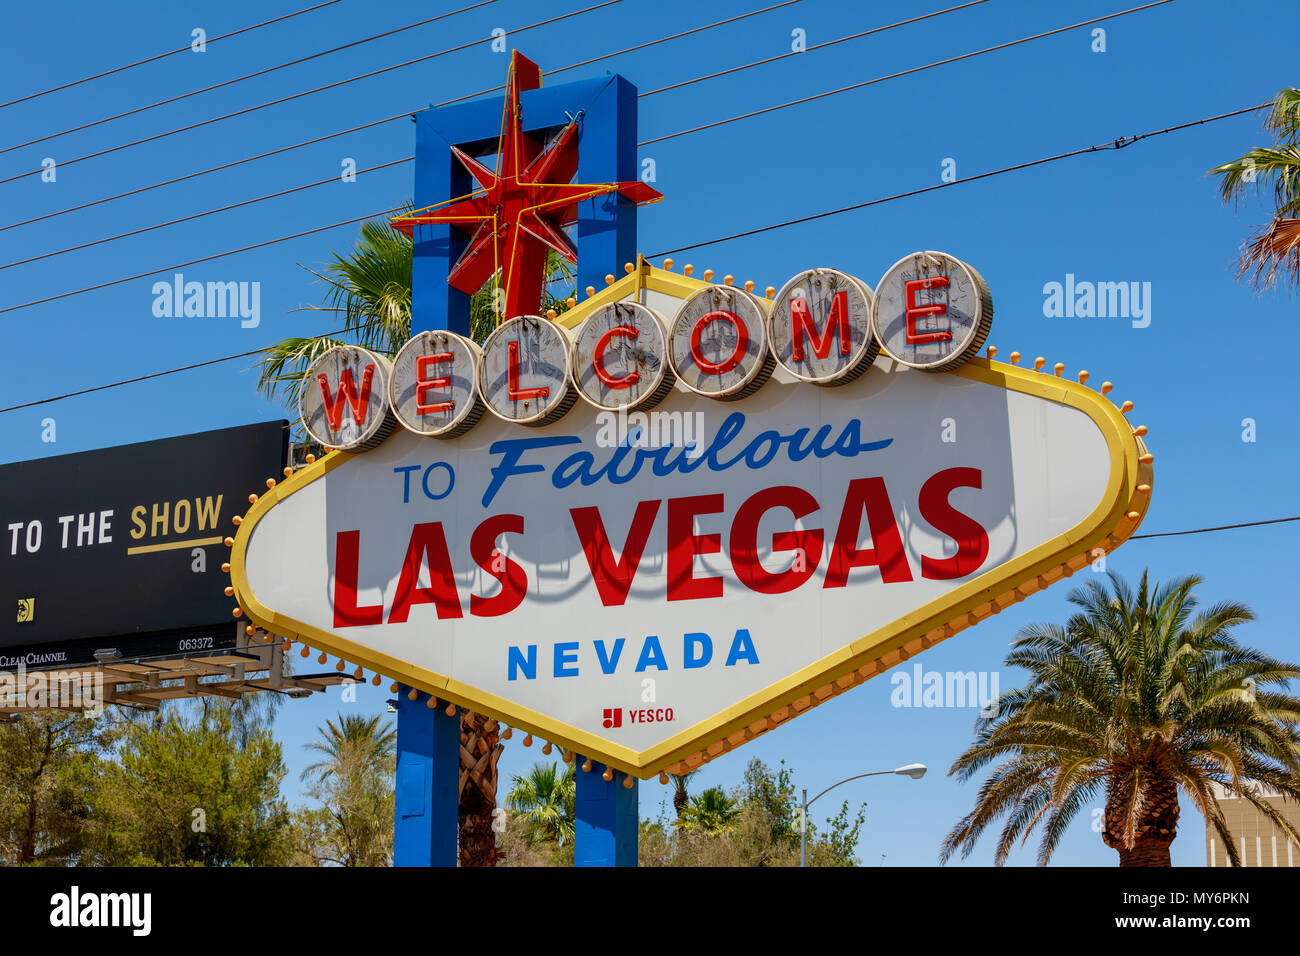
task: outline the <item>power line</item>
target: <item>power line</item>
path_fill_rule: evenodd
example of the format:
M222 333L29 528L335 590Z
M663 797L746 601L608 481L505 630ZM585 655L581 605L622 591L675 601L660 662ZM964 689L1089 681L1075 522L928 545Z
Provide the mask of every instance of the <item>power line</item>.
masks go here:
M34 223L205 175L319 143L324 141L410 117L432 107L424 107L345 129L227 163L82 204L1 226L0 232ZM671 35L568 65L548 72L548 76L563 72L690 35L726 25L802 1L798 0L784 0L778 3L739 15L717 21ZM482 95L503 90L504 86L498 87L437 103L436 107L446 106Z
M29 94L13 100L0 104L0 108L7 107L111 75L171 56L191 50L191 44L150 57L41 91ZM326 0L313 6L226 33L206 40L207 44L245 33L327 7L342 1L340 0Z
M111 236L102 238L8 263L0 264L0 271L13 267L27 264L71 252L88 248L219 213L340 181L339 176L332 176L326 179L301 185L258 197L245 200ZM415 157L411 156L354 171L356 176L411 162Z
M801 98L661 136L638 143L639 147L645 146L739 121L866 87L879 83L957 62L996 51L1120 17L1173 2L1176 0L1155 0L1143 5L982 49L836 89Z
M114 195L24 220L0 226L0 232L41 221L159 188L230 168L324 141L333 138L409 117L411 113L406 112L288 146L279 148L164 181L148 185Z
M191 178L318 142L326 139L405 118L430 108L426 107L411 113L402 113L343 131L268 152L134 190L0 227L1 231L36 222ZM30 258L0 265L0 270L123 238L245 205L267 200L305 189L327 184L336 181L332 178L199 213L114 236L81 244ZM799 0L784 0L776 4L643 43L551 71L548 76L635 50L642 49L728 24L803 1ZM414 157L407 158L372 167L368 171L412 161ZM443 106L483 94L471 94L437 104ZM973 0L980 4L989 0Z
M1256 105L1162 129L1119 138L1110 143L1086 147L978 174L948 183L942 183L761 227L730 235L649 254L649 258L662 256L745 237L873 206L1060 160L1081 154L1123 148L1138 141L1247 113L1262 108ZM366 216L245 247L129 277L110 281L0 309L1 314L65 298L218 258L374 217Z
M334 228L359 222L391 214L401 207L395 207L391 209L306 230L300 232L245 246L224 252L199 258L134 275L113 280L0 309L1 314L97 290L183 268L196 264L213 260L321 232Z
M793 51L704 75L652 90L640 93L638 97L646 97L673 90L734 73L823 49L845 42L880 33L985 3L990 0L970 0L965 3L839 38L812 45L801 51Z
M275 349L276 344L259 348L117 381L5 407L0 407L0 414L48 404L105 390L190 371L243 358L264 354ZM1300 521L1300 515L1165 532L1131 535L1128 540L1135 540L1209 533ZM356 330L347 327L324 333L322 337L332 337Z
M335 180L331 178L257 198L157 224L114 236L76 245L59 250L1 265L0 270L79 250L93 246L191 220L237 207L275 198L305 189L328 184ZM635 47L583 61L551 72L555 73L562 72L606 58L650 46L723 25L799 1L800 0L784 0L784 2L735 17L698 27L666 37L640 44ZM988 2L990 0L971 0L969 2L876 28L856 34L834 39L808 48L807 52L832 46L846 41L889 30L905 25L914 23L958 10ZM640 94L646 96L675 89L705 80L766 64L795 54L784 54L778 56L731 68L721 72L698 77L655 90ZM469 94L469 95L437 104L443 106L483 94ZM367 125L379 125L410 114L399 114ZM410 157L404 160L396 160L376 168L382 168L410 161L415 157ZM0 228L1 230L26 223L16 223ZM422 112L433 107L426 107L415 112ZM489 93L496 90L483 91ZM497 90L505 88L498 86ZM37 220L26 220L30 222Z
M645 42L616 51L591 58L546 72L545 76L551 76L629 53L733 23L754 16L797 3L803 0L784 0L769 6L693 28L668 36ZM437 108L504 90L506 85L499 85L478 92L462 96L436 104ZM425 111L431 107L426 107L411 112L416 113Z
M193 130L331 89L386 73L472 47L492 39L488 36L378 69L217 116L208 119L63 161L60 168L184 132ZM510 33L517 34L578 16L623 2L623 0L603 0L584 8L513 29ZM0 184L12 182L42 171L30 170L0 180Z
M100 391L184 372L266 353L277 347L273 345L147 374L123 380L90 387L47 398L1 408L0 414L51 403ZM346 328L324 333L323 337L332 337L353 330Z
M1296 521L1300 521L1300 516L1289 516L1280 518L1238 523L1234 524L1177 531L1143 534L1130 536L1129 540L1144 539L1205 533L1276 524Z
M950 183L943 183L824 212L670 250L650 254L647 259L782 228L838 214L962 184L1083 154L1124 148L1136 142L1255 111L1268 104L1261 104L1161 129L1119 138L1110 143L1083 148L980 174ZM337 223L173 266L91 287L95 289L157 274L309 234L385 215L394 211L390 209L385 212ZM0 413L55 401L56 397L0 409ZM42 303L91 290L86 288L38 300ZM1 313L40 303L34 302L2 309ZM133 380L94 387L97 390L129 383ZM243 353L212 361L213 363L241 357ZM150 377L173 373L168 371Z
M1124 148L1136 142L1255 111L1269 104L1260 104L1158 130L1122 137L1109 143L1085 147L977 174L950 182L943 182L818 213L657 252L647 254L647 258L669 255L784 228L964 184L1042 165L1084 154Z
M22 143L0 148L0 154L39 144L66 135L82 131L162 106L268 74L331 54L413 29L494 3L499 0L479 0L473 4L407 25L358 39L351 42L241 76L144 105L87 123L53 133Z

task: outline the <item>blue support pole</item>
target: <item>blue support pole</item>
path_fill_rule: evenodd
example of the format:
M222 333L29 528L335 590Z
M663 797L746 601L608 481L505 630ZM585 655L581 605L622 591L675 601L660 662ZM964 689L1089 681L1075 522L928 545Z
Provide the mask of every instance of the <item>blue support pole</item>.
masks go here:
M448 716L443 706L427 707L428 695L419 692L415 701L408 700L409 687L402 685L397 698L398 723L395 806L394 865L402 867L457 866L460 716Z
M398 748L394 863L399 866L456 866L458 826L459 720L426 706L427 696L408 702L404 686L398 696ZM524 128L540 138L561 128L573 116L581 116L578 182L595 183L637 180L637 90L620 76L606 76L572 83L552 85L521 94ZM470 177L452 155L452 145L477 155L491 151L500 132L502 101L498 96L424 111L416 115L415 207L421 208L469 193ZM619 781L602 780L603 766L577 776L577 865L602 866L636 866L638 785L625 789ZM447 225L417 224L413 236L412 333L443 328L466 336L469 331L469 297L447 285L448 274L467 244L467 236ZM579 259L577 288L600 286L607 271L620 275L623 263L636 260L636 206L613 193L580 203L575 235Z
M575 827L575 866L588 867L637 866L639 781L634 780L632 788L625 787L617 772L610 781L603 780L604 766L593 761L592 769L585 773L579 770L576 776ZM580 764L584 758L577 757L575 763Z

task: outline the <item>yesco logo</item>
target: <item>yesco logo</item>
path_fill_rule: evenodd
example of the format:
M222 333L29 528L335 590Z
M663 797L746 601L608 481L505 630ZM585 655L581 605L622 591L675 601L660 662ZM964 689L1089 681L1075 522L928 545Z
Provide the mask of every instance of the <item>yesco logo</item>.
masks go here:
M632 724L666 723L674 721L674 712L672 707L667 708L653 708L631 709L627 710L627 723ZM606 729L616 729L623 726L623 710L619 708L605 708L602 712L602 726Z

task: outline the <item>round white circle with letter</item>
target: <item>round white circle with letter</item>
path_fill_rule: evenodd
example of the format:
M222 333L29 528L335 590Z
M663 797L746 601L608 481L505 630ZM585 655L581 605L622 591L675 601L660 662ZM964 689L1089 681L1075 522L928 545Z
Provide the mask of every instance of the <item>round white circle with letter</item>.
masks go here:
M898 261L885 273L877 287L874 320L875 334L885 352L901 364L928 371L946 371L957 367L976 354L987 338L992 323L993 309L991 293L981 275L965 263L942 252L925 251L914 253Z
M635 407L649 408L663 399L672 389L675 377L667 362L667 335L663 320L650 308L633 301L620 301L603 305L584 321L577 332L572 351L574 381L583 398L599 409L612 411L629 410Z
M481 353L477 345L468 339L446 330L422 331L406 343L395 357L389 387L389 399L393 410L404 427L418 434L441 438L451 438L466 433L481 417L485 408L476 387L477 369Z
M298 408L303 426L312 438L327 447L352 451L377 447L398 424L388 405L388 385L392 367L388 359L359 346L344 345L331 348L313 362L304 377L299 393Z
M709 285L691 294L679 307L669 328L669 358L674 372L690 390L710 398L732 400L752 394L769 378L775 364L767 347L766 315L758 299L743 290L727 286Z
M533 426L546 425L558 420L566 414L576 401L576 393L570 382L570 346L568 338L558 325L541 316L517 316L506 321L491 333L484 343L479 365L478 388L489 411L506 421Z
M771 348L777 362L798 379L820 385L841 385L860 377L870 369L879 351L872 328L873 294L864 283L838 270L819 268L800 272L790 279L775 297L769 320Z

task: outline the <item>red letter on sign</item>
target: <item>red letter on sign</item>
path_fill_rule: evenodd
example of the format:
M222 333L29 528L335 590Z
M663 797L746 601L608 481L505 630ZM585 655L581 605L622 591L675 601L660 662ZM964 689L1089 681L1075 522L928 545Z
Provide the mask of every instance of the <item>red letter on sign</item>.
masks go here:
M374 364L365 366L360 396L358 397L351 368L345 368L340 375L339 393L335 396L331 397L327 375L321 374L317 376L323 399L328 423L332 431L337 431L341 427L342 407L345 399L351 409L354 421L358 427L363 426L365 422L374 370Z
M717 310L701 316L691 330L690 343L690 353L698 368L706 374L722 375L732 370L742 361L747 351L749 339L748 330L743 319L736 313L726 310ZM727 358L717 363L712 363L705 358L701 350L703 331L715 321L724 321L732 326L736 333L736 344L732 354Z
M382 624L382 605L357 607L357 595L359 564L359 530L337 532L334 589L334 628Z
M519 343L516 339L507 343L508 361L507 378L508 396L511 401L516 401L540 398L545 398L549 396L549 386L543 386L525 389L520 387Z
M619 606L624 604L659 508L659 500L641 501L636 507L620 560L615 560L598 507L571 509L571 516L600 597L604 606Z
M724 496L720 494L669 499L667 509L667 548L666 567L668 579L667 596L668 601L718 597L723 594L723 582L720 576L694 578L694 556L720 553L720 534L695 535L694 520L697 515L718 513L723 509Z
M880 567L882 581L889 583L913 581L884 481L879 477L852 480L849 485L824 584L825 588L844 587L852 568L876 565ZM857 545L864 506L866 513L873 547L859 550Z
M804 583L815 571L820 562L823 548L823 533L820 529L774 533L772 537L772 551L796 551L796 557L792 567L781 573L770 573L758 561L757 534L759 523L765 513L775 508L788 508L796 520L818 510L820 506L813 496L803 489L792 486L779 486L759 491L744 502L737 512L732 526L730 540L730 556L737 577L753 591L772 594L788 592Z
M449 554L441 522L433 522L414 525L399 580L393 606L388 619L389 623L406 623L412 604L435 603L438 618L460 618L462 613ZM420 569L428 561L430 588L419 588L418 583Z
M623 389L628 388L640 381L640 373L634 370L621 378L615 378L604 368L604 354L614 336L634 339L639 336L639 329L632 326L622 325L610 328L598 341L593 351L592 361L594 370L599 380L607 387L613 389Z
M923 578L945 580L963 577L979 569L988 554L989 546L987 532L978 522L953 508L948 501L949 494L958 487L982 488L982 474L977 468L962 467L947 469L936 474L925 482L919 496L919 506L922 517L936 529L954 539L957 544L957 551L953 556L942 559L932 559L922 555L921 564Z
M916 319L947 314L947 306L943 304L922 305L917 303L915 298L917 291L933 288L947 288L951 282L947 276L926 277L904 281L905 301L906 343L910 345L952 341L952 332L947 330L919 333L916 326Z
M430 364L451 362L454 357L453 352L442 352L419 356L416 360L416 411L418 415L437 414L453 411L455 401L451 400L430 404L426 402L427 393L434 388L448 388L451 384L451 378L447 376L428 378L428 368Z
M792 298L789 303L791 324L792 356L795 362L804 362L804 338L806 334L818 359L828 358L832 336L838 332L841 355L848 356L851 351L847 290L841 290L834 293L825 331L819 336L805 298Z
M499 593L489 599L470 593L470 615L488 617L504 615L519 606L525 596L527 588L527 575L522 567L505 556L496 546L496 539L503 533L523 534L525 521L521 515L505 514L487 518L473 532L470 545L472 557L481 568L500 582L501 586Z

